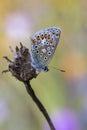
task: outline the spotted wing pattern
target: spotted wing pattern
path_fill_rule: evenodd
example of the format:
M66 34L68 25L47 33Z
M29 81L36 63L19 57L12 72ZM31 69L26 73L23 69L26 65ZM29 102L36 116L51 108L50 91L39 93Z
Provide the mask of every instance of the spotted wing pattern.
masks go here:
M47 28L39 31L34 34L31 39L31 55L32 65L35 69L39 71L39 72L45 69L45 68L48 64L52 57L58 44L61 32L59 28L55 27L50 27L52 28Z

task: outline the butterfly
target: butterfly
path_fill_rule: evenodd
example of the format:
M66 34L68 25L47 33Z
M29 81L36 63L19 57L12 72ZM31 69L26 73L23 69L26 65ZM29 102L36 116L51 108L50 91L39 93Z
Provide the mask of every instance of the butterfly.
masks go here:
M31 38L31 63L32 65L38 72L45 71L47 72L48 70L47 64L48 66L48 64L52 58L57 47L60 37L61 32L60 28L56 27L49 27L51 28L47 28L39 31L34 34Z

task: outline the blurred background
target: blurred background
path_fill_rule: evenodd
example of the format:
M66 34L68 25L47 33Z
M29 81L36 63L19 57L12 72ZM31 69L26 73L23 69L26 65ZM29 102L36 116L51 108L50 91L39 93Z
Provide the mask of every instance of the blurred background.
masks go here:
M47 110L52 119L57 130L87 130L87 55L87 43L86 45L87 39L87 0L60 0L62 1L54 0L43 0L45 1L37 0L0 0L0 72L8 68L8 63L1 57L6 56L13 60L13 54L9 51L9 46L15 47L17 44L19 47L19 42L22 42L26 47L30 48L30 39L33 34L37 31L45 28L55 26L60 27L62 32L59 44L53 57L49 65L52 66L57 67L66 71L64 74L52 68L48 68L51 70L47 73L41 72L37 78L32 80L31 84L36 94L43 104ZM24 85L13 77L12 77L10 73L0 74L0 130L50 130L43 116L27 93Z

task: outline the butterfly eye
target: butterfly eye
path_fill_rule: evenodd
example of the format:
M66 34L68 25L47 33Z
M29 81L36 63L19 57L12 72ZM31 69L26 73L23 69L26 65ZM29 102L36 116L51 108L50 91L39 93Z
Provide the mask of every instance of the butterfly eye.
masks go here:
M50 41L50 43L53 43L54 42L53 37Z

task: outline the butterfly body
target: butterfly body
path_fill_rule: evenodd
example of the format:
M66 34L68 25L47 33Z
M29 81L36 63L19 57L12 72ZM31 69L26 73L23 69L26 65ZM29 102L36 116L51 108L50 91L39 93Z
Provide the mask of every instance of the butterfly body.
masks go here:
M34 34L31 39L31 57L32 65L36 70L40 72L40 71L45 70L43 71L48 71L48 67L47 66L53 55L55 51L58 44L61 32L59 28L55 27L50 27L52 28L47 28L39 31Z

